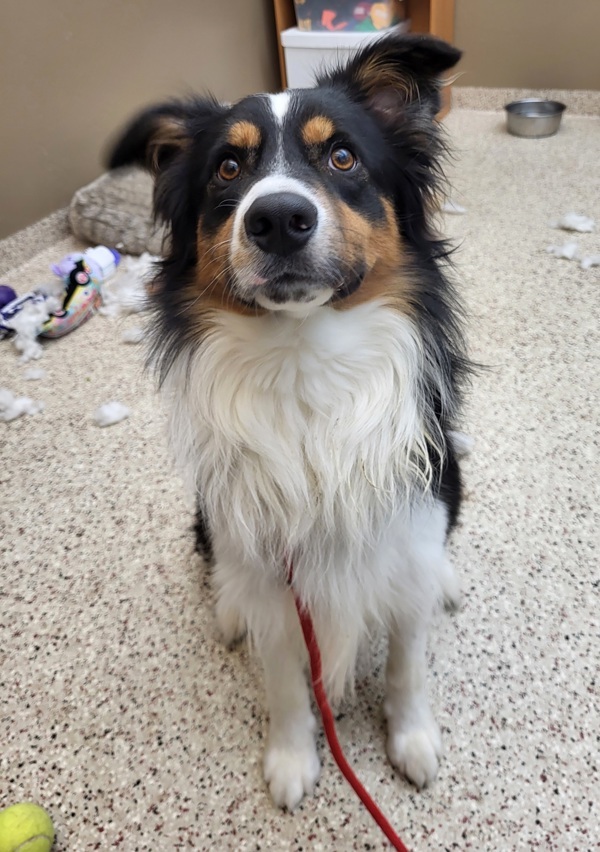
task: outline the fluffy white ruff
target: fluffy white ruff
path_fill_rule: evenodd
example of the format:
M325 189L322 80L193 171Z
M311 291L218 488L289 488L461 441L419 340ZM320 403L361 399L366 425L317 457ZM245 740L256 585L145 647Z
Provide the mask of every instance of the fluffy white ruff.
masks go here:
M426 620L433 600L441 594L449 568L442 553L447 524L444 508L424 499L429 473L425 441L435 439L432 413L425 408L424 382L437 384L443 399L442 381L428 361L417 330L410 320L383 304L371 302L342 312L324 306L305 318L276 314L252 319L220 311L198 349L181 354L165 380L172 442L179 464L191 487L200 494L215 542L217 604L223 624L245 623L251 638L261 649L295 629L285 582L286 554L293 554L296 588L311 611L322 650L326 685L334 701L352 675L359 644L373 623L388 624L400 618Z

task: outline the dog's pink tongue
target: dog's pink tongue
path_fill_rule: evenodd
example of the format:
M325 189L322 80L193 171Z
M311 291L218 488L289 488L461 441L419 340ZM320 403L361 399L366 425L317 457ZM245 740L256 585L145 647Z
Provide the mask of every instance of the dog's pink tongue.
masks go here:
M262 277L258 275L253 275L250 280L250 283L254 286L261 286L267 283L267 279Z

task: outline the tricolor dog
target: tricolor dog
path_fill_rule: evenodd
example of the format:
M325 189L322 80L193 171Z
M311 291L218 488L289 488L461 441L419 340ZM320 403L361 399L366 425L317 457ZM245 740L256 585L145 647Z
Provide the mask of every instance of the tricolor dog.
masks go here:
M111 168L138 162L154 172L156 214L170 225L171 241L153 287L152 360L169 415L171 444L180 467L198 498L198 545L212 564L218 626L227 643L246 633L264 665L269 725L263 772L275 803L293 809L314 786L320 770L306 671L306 654L287 578L292 560L294 589L312 616L321 651L327 695L335 703L352 684L358 651L375 631L384 629L390 638L385 707L388 729L387 751L391 762L419 788L435 778L443 746L426 694L426 636L431 613L440 600L457 601L458 583L444 548L457 517L462 486L452 435L468 370L455 296L447 275L447 247L431 226L444 147L435 117L440 105L440 77L460 59L459 50L433 37L392 35L367 46L346 65L321 76L315 88L247 97L232 106L204 98L168 103L146 110L125 130L112 155Z

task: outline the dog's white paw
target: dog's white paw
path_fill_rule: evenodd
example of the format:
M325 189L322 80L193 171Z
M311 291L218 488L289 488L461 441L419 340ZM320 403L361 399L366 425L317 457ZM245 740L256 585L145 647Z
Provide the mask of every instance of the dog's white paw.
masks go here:
M215 611L219 637L224 645L229 648L242 639L246 632L246 625L238 610L223 605L218 601Z
M451 562L446 558L444 558L440 575L440 580L442 591L444 607L451 612L458 611L462 605L462 593L460 580Z
M265 751L264 762L264 776L275 804L280 807L286 807L290 812L294 810L306 794L311 794L320 774L320 764L315 745L312 739L303 746L293 746L269 745Z
M410 725L395 728L390 724L388 736L387 750L390 761L395 766L418 788L424 787L433 781L438 773L439 763L442 753L442 742L440 729L432 717L425 725Z

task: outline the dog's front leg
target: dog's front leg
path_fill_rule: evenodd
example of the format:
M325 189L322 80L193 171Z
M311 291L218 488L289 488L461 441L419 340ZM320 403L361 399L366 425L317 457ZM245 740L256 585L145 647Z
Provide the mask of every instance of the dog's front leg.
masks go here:
M319 776L320 764L315 745L315 720L311 710L309 693L304 670L305 656L297 617L290 594L285 592L285 617L280 620L280 629L269 630L259 641L259 650L264 669L268 709L270 716L268 738L264 758L264 775L275 803L292 811L300 802L305 794L311 793Z
M442 750L441 734L431 711L426 693L426 622L407 617L398 621L390 632L386 698L384 707L388 725L388 755L392 763L419 788L433 781L437 773Z

